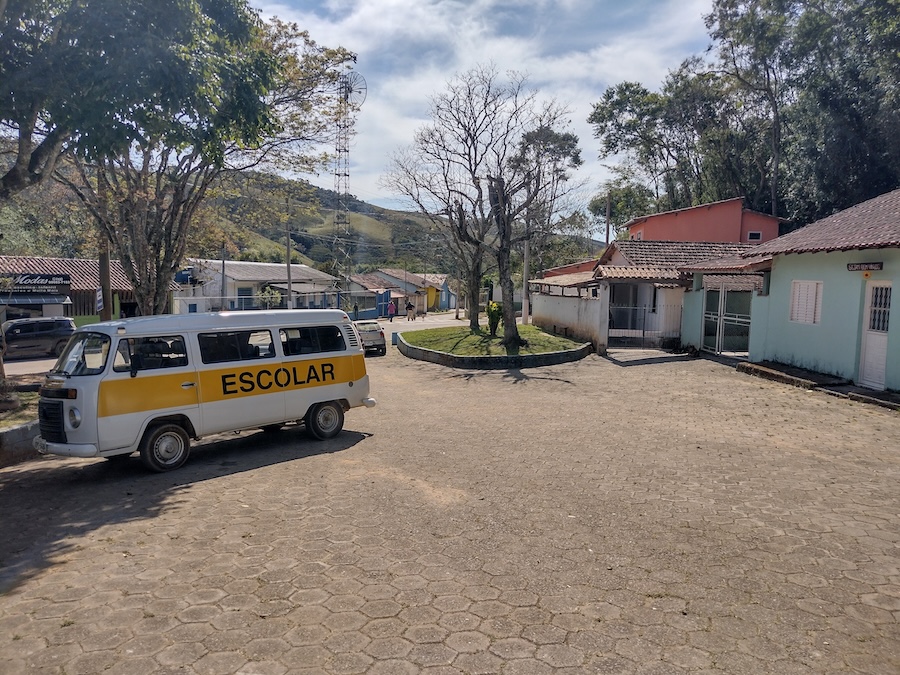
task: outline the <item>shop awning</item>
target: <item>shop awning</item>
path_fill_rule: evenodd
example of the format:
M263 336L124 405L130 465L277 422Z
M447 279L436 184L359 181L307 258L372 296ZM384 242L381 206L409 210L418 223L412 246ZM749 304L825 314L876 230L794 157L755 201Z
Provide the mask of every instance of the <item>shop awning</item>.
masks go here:
M15 293L8 294L0 293L0 306L5 305L35 305L58 304L73 304L68 295L60 294Z

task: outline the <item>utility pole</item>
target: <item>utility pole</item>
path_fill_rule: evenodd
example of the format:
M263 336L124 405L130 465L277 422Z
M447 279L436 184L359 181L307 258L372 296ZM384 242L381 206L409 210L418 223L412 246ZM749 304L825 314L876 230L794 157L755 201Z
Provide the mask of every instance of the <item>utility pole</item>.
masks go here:
M611 196L609 192L607 192L606 199L606 243L608 247L610 242L611 222L610 224L611 216Z
M221 294L222 294L220 311L226 311L226 266L225 262L226 250L226 243L223 239L222 246L222 255L221 278Z
M101 293L102 307L99 312L100 321L109 321L112 317L112 298L110 278L110 268L109 237L105 228L101 227L100 247L98 263L99 267L99 278ZM98 171L97 184L99 200L104 218L108 217L106 185L105 177Z
M289 195L286 199L287 212L286 217L286 249L287 281L287 301L286 308L293 309L292 273L292 244L290 226L290 199Z

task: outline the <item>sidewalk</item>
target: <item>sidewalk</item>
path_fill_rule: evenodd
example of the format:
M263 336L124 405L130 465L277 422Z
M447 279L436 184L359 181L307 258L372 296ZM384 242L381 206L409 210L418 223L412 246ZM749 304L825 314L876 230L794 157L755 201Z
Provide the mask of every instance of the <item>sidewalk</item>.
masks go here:
M805 389L818 390L855 401L868 403L900 411L900 393L888 391L877 391L858 386L846 379L774 362L751 363L742 361L736 363L736 369L740 372L780 382Z

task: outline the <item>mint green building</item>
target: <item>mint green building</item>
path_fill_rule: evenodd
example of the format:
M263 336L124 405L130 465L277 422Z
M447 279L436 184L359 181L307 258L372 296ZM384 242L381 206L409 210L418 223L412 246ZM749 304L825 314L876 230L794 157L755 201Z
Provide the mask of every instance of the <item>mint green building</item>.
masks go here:
M744 333L747 357L752 362L771 361L838 376L870 389L900 391L900 314L891 321L892 288L900 285L900 190L895 190L765 243L739 255L680 269L694 274L693 290L685 294L682 327L682 344L711 350L710 335L717 329L718 345L727 344L727 332ZM705 274L717 278L755 275L760 282L758 291L734 290L729 300L727 287L711 292L703 280ZM709 306L717 301L719 311Z

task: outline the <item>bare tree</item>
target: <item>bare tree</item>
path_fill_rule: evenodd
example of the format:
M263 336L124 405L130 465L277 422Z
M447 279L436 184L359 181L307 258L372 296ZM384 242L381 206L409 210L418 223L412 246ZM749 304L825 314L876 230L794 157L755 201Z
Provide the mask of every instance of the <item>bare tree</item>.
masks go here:
M504 346L513 351L523 344L516 324L513 298L512 253L517 244L554 225L568 175L566 168L579 165L576 137L557 131L567 125L566 111L554 102L539 102L537 92L527 88L524 76L511 72L502 80L494 66L478 66L451 79L445 91L432 97L430 109L431 123L418 130L412 146L395 154L384 184L412 201L445 235L466 276L466 293L477 301L485 255L489 254L496 258L503 300ZM478 326L477 308L470 315L470 325L474 330ZM568 154L558 154L565 147Z

